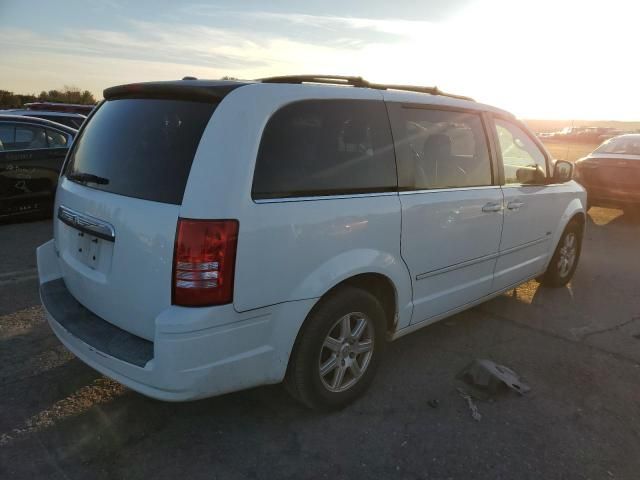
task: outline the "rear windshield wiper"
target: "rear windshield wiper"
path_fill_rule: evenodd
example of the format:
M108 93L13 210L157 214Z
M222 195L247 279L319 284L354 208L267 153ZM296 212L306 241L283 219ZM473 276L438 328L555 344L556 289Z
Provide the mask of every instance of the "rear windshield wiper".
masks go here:
M68 179L76 181L83 183L93 183L98 184L105 185L109 183L109 179L92 174L88 173L72 173L66 176Z

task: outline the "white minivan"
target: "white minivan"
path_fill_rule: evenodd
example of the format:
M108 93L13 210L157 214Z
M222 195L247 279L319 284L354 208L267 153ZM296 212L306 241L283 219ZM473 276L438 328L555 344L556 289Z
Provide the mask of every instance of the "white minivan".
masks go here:
M63 167L55 201L54 238L37 249L41 299L52 329L67 348L91 367L147 396L170 401L190 400L283 381L293 395L308 406L320 409L340 408L352 401L370 385L382 357L385 343L486 300L533 278L554 287L566 285L577 267L585 223L586 193L572 178L572 163L553 162L539 141L510 113L432 88L374 84L357 77L290 76L251 81L204 81L192 79L126 85L106 89L103 100L83 125Z

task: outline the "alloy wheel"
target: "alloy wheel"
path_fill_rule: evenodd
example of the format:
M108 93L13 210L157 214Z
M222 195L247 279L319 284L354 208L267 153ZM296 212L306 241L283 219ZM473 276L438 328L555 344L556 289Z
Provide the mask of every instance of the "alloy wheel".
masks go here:
M564 278L570 273L572 268L574 265L577 255L577 235L573 232L569 232L564 238L564 242L560 249L560 255L557 264L559 275Z
M352 312L342 317L336 321L329 331L322 345L318 364L319 374L323 384L330 392L339 392L347 390L361 379L370 363L374 349L374 329L372 321L362 312Z

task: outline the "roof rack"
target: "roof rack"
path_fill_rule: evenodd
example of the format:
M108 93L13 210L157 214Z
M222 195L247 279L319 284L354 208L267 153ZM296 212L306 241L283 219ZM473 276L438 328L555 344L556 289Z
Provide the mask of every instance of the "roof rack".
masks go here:
M475 101L470 97L443 92L436 87L429 87L408 85L372 83L359 76L321 75L288 75L286 76L278 76L256 79L263 83L287 83L291 84L312 83L350 86L360 88L369 88L383 90L398 90L444 96L471 101Z

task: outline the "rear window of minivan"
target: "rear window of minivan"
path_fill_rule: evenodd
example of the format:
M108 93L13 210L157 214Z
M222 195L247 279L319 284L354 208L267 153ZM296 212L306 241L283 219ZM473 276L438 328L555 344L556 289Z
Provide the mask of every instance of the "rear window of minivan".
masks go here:
M94 113L74 143L65 171L67 178L92 188L116 194L164 203L181 204L194 156L205 128L217 104L193 101L143 98L137 99L126 98L105 101Z

